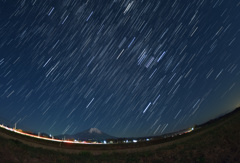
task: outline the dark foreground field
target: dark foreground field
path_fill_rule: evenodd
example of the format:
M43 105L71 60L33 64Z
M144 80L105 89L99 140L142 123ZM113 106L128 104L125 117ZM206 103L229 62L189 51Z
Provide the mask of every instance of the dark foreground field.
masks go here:
M134 146L123 146L119 145L115 146L104 146L100 148L88 145L75 149L75 147L71 148L71 146L57 147L56 144L51 144L47 145L46 142L32 142L27 139L6 132L0 129L0 162L32 162L30 163L39 162L49 163L56 162L134 162L208 162L240 162L240 109L237 109L234 113L202 126L196 131L190 134L169 140L163 143L157 142L153 145L148 145L144 144L140 147Z

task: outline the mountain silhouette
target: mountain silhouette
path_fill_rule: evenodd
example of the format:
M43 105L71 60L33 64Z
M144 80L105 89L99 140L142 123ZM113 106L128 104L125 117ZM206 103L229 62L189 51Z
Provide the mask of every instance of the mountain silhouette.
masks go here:
M108 139L115 139L116 137L109 135L103 132L96 128L90 128L90 129L71 135L69 135L67 134L55 136L56 138L61 139L67 139L65 140L73 139L82 141L86 141L90 140L95 141L100 141Z

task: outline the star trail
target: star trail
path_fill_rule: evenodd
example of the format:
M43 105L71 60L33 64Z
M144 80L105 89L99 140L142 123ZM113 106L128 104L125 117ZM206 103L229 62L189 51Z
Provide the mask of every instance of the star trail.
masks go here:
M0 121L17 125L28 130L45 132L53 135L78 132L91 128L97 128L111 135L119 137L158 135L180 130L208 120L233 109L240 104L240 37L240 3L236 0L189 0L185 1L173 0L148 1L144 0L98 0L94 1L70 0L59 1L55 0L0 0Z

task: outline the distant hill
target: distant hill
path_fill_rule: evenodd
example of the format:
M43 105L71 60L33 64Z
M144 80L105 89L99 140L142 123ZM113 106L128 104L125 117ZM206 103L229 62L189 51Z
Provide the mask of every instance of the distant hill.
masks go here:
M86 141L90 140L94 140L99 141L109 139L115 139L116 137L109 135L103 132L96 128L90 128L90 129L71 135L69 135L67 134L55 136L55 138L62 139L72 139Z
M239 112L240 112L240 107L237 108L232 111L228 112L226 112L221 114L215 118L214 119L210 119L210 120L204 123L197 125L195 126L198 127L203 127L209 125L218 121L224 119L233 115Z

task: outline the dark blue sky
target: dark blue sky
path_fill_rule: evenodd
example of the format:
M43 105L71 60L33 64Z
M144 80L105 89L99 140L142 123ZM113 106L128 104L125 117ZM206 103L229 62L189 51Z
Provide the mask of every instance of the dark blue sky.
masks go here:
M148 1L123 0L105 1L86 1L66 0L61 2L46 0L17 0L1 0L0 5L0 119L3 123L13 124L17 122L17 126L27 130L44 132L54 135L65 133L75 133L94 127L115 136L137 136L158 135L190 127L195 124L204 122L234 108L240 104L240 45L240 3L236 1L223 0L219 1L211 0L182 1L178 0Z

